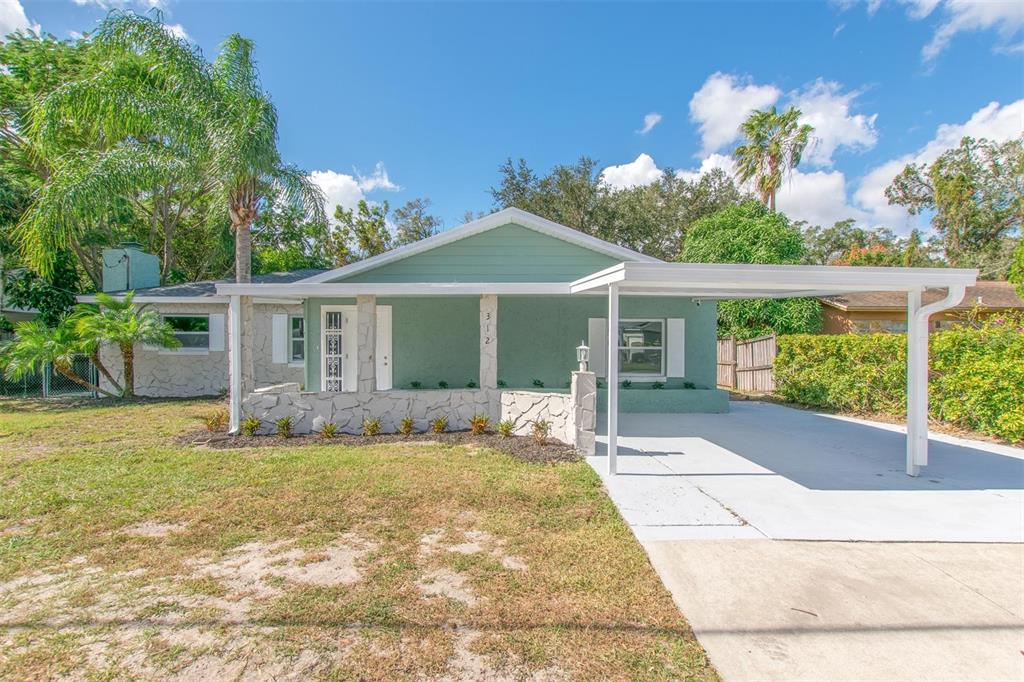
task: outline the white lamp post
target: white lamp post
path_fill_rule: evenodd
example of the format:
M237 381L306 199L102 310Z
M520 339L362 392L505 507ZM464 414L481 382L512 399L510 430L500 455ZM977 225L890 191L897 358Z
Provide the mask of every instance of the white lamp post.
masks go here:
M584 341L581 340L581 344L576 349L576 354L579 365L579 371L584 372L588 370L590 348L586 346Z

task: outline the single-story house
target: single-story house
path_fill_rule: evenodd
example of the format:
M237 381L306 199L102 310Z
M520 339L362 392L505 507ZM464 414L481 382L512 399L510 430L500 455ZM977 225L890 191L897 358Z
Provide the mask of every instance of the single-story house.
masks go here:
M254 277L251 283L215 282L156 287L137 278L154 267L132 265L142 252L130 245L111 255L111 290L136 290L136 303L154 306L175 329L183 345L177 350L141 349L137 362L137 390L142 395L198 395L228 391L232 431L249 417L269 432L282 417L292 419L295 432L315 431L330 421L343 431L358 432L366 419L377 419L383 431L394 430L406 416L421 430L435 417L448 417L450 428L464 428L475 413L512 422L519 434L545 423L552 436L590 452L594 450L597 412L606 412L608 469L615 472L618 412L727 412L729 396L716 385L716 300L735 298L818 296L879 290L904 292L912 323L909 335L907 472L913 475L927 462L927 317L958 303L978 274L975 270L667 263L517 209L506 209L412 244L333 270ZM920 295L927 287L947 287L946 297L925 306Z
M907 297L906 292L890 291L876 292L856 292L833 296L821 297L823 316L823 333L830 334L891 332L903 333L907 331L906 315ZM961 302L948 310L934 315L930 321L929 330L936 331L965 322L972 313L982 318L994 315L1024 311L1024 301L1018 296L1013 283L998 281L982 281L967 287L965 296ZM928 288L922 295L923 302L930 303L941 299L946 294L942 289Z

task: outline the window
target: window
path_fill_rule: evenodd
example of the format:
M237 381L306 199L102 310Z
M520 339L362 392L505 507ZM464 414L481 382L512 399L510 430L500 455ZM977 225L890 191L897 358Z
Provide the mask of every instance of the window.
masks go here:
M665 375L663 342L664 334L664 320L622 320L619 324L618 342L619 358L619 371L624 376L637 376L657 377Z
M164 321L170 325L174 332L174 336L181 342L181 350L207 350L209 346L209 317L205 315L179 315L175 316L165 316Z
M304 318L300 316L292 316L290 319L289 333L290 349L290 362L304 362L304 340L305 336L304 327Z

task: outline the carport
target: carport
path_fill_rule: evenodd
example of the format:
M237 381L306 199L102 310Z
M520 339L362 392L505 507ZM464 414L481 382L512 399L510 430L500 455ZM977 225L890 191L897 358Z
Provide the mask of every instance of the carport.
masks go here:
M618 423L618 358L619 294L687 296L699 300L812 297L860 292L895 291L907 293L907 325L908 331L906 473L915 477L928 462L928 320L930 315L955 306L963 299L966 287L975 284L978 270L963 269L727 264L703 264L644 262L625 262L579 279L570 285L571 294L608 290L608 344L607 462L609 474L616 474ZM925 306L920 303L925 288L945 288L949 291L943 299Z

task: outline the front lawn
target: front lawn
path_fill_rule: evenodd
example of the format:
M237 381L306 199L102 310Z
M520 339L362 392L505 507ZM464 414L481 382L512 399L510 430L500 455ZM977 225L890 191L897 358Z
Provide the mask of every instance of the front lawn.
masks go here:
M364 446L284 444L272 447L216 449L178 444L215 405L208 401L71 406L26 401L0 401L0 678L80 677L147 678L517 679L716 678L703 652L590 468L583 462L528 464L482 446L417 441Z

